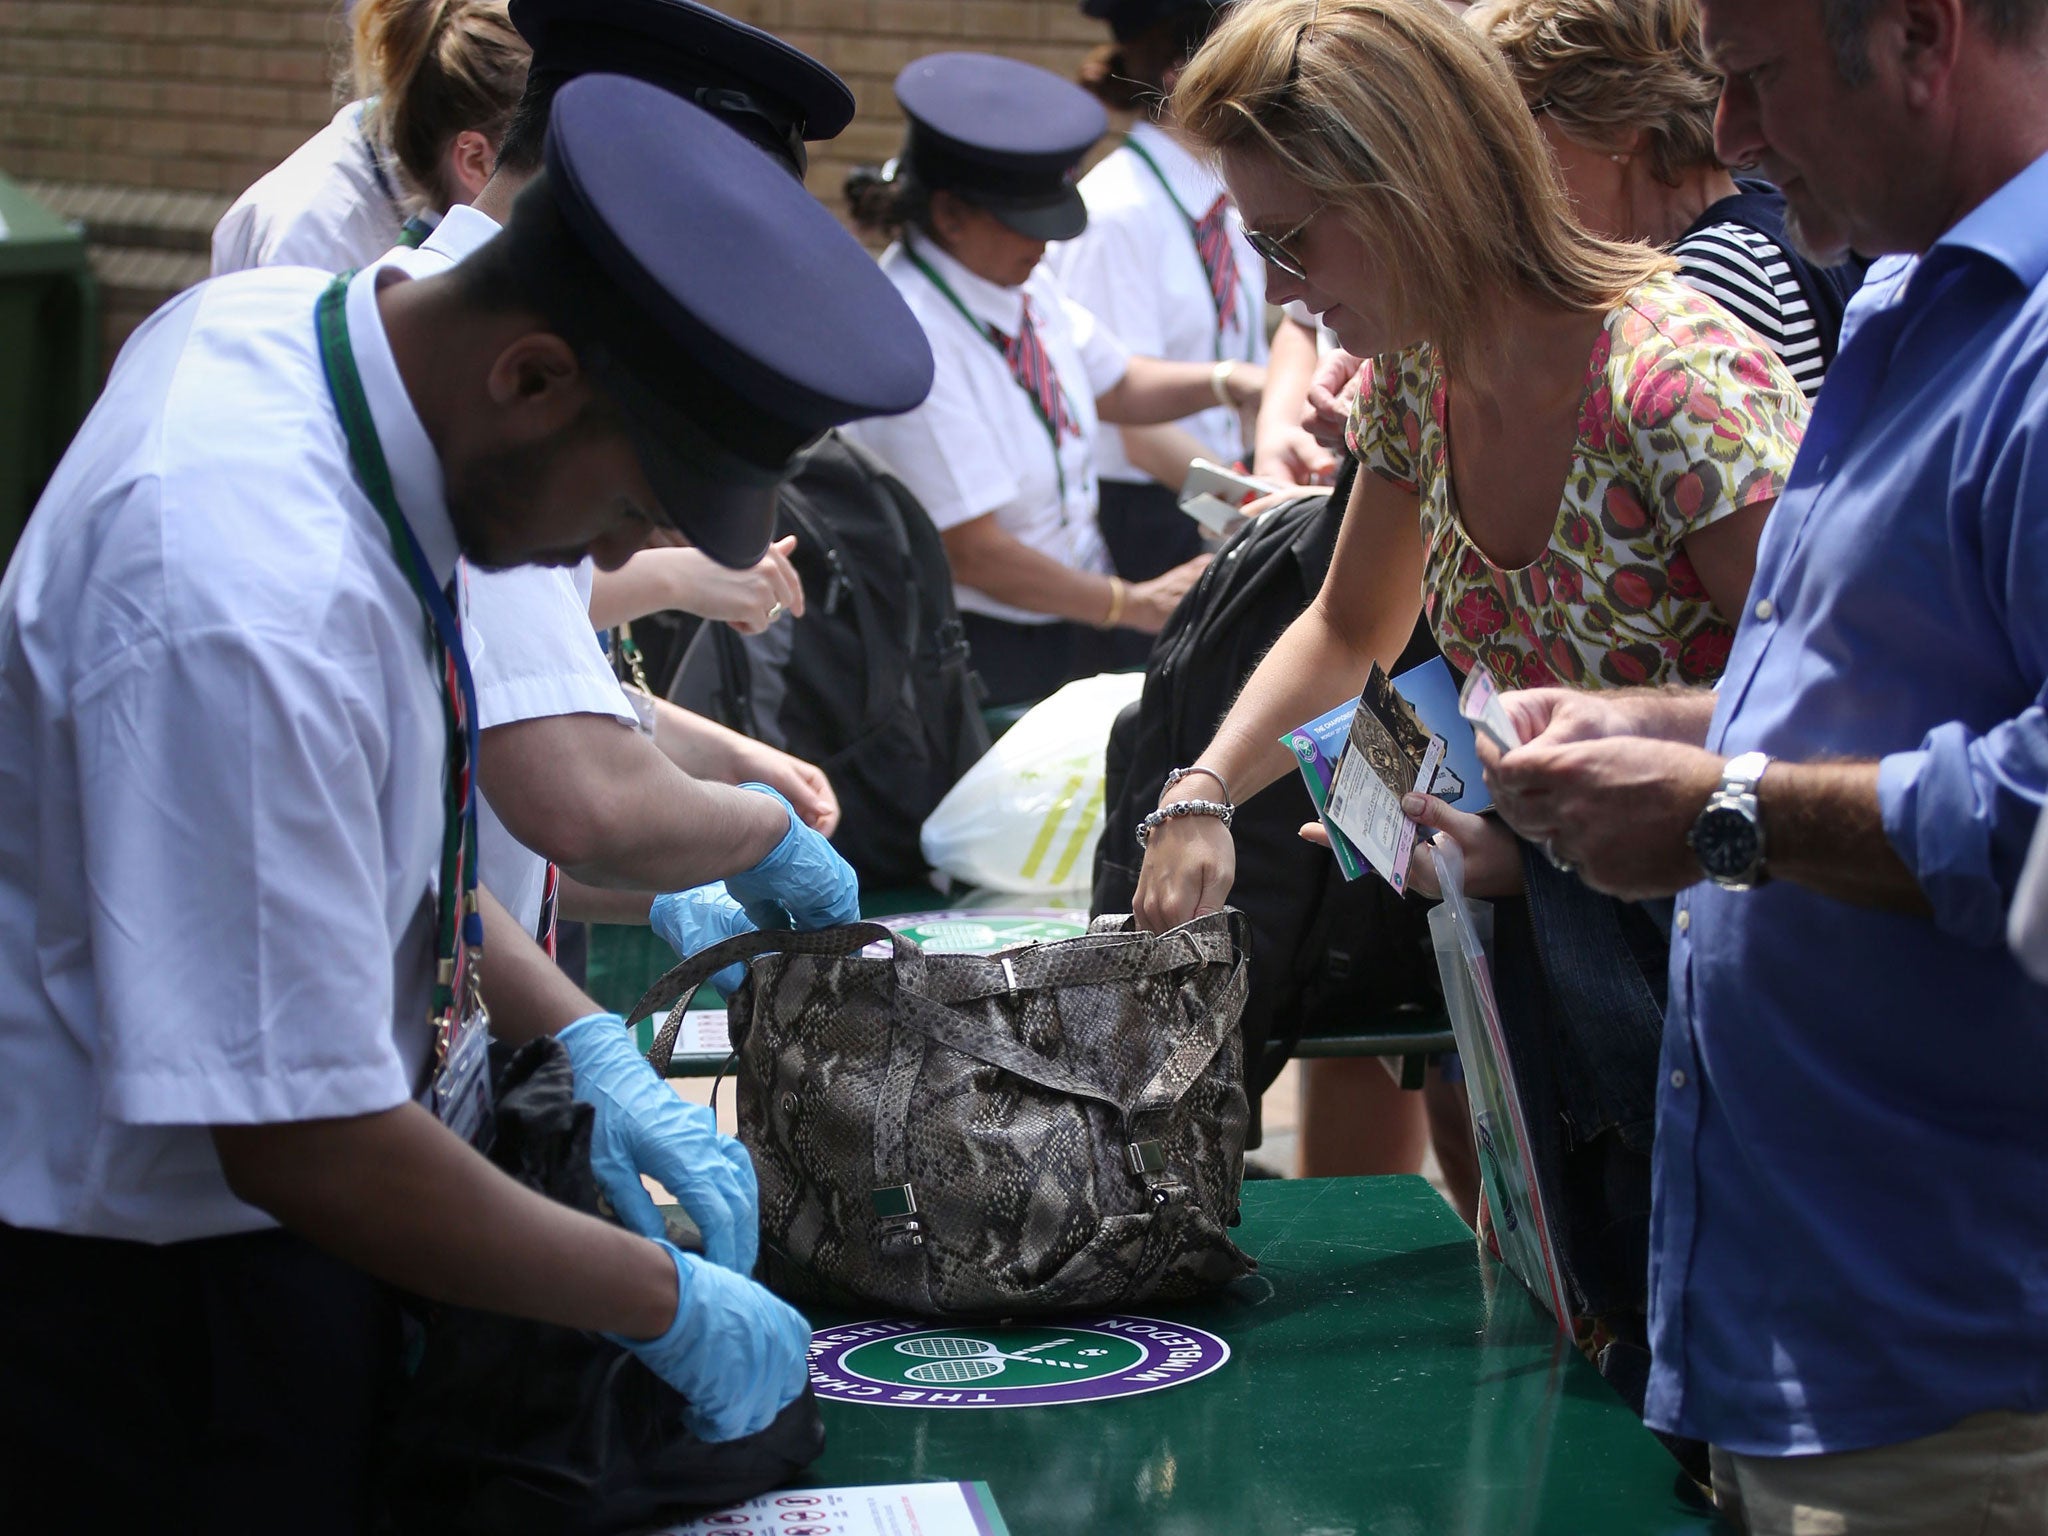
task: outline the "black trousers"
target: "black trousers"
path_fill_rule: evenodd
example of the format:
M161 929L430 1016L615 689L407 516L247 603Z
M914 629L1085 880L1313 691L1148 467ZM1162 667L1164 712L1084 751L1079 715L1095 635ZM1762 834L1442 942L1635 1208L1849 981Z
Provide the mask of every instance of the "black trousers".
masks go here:
M1105 671L1142 669L1153 638L1128 630L1103 631L1067 621L1038 624L1023 624L966 611L960 614L974 669L987 689L983 703L992 707L1042 700L1065 683Z
M1134 483L1106 480L1099 483L1099 524L1116 573L1128 582L1149 580L1201 554L1205 549L1200 524L1179 509L1177 493L1156 482Z
M0 1224L0 1506L13 1530L142 1531L218 1536L285 1531L355 1536L371 1527L373 1454L384 1402L396 1376L399 1354L396 1300L381 1285L290 1234L277 1230L161 1246L23 1230Z

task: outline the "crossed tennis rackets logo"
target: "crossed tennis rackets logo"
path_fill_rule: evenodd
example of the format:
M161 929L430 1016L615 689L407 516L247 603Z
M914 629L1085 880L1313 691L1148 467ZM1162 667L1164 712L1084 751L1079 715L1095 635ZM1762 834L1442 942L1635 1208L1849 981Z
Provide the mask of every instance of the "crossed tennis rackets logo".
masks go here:
M923 1362L904 1371L905 1379L923 1384L954 1384L987 1379L1004 1373L1013 1362L1072 1371L1087 1371L1087 1364L1038 1357L1040 1352L1075 1342L1071 1337L1050 1340L1014 1351L1002 1351L989 1341L956 1336L928 1335L898 1340L893 1347L900 1354L922 1358Z

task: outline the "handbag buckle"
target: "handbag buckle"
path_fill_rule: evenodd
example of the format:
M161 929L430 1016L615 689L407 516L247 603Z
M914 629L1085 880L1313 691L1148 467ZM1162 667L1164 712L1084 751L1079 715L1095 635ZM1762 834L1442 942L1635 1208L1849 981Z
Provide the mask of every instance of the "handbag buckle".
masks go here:
M1146 1184L1152 1204L1162 1207L1187 1194L1187 1185L1167 1172L1167 1161L1162 1145L1157 1139L1131 1143L1126 1149L1127 1162L1132 1173Z
M922 1246L924 1239L913 1187L907 1184L877 1188L871 1191L871 1203L880 1224L880 1245L885 1249Z

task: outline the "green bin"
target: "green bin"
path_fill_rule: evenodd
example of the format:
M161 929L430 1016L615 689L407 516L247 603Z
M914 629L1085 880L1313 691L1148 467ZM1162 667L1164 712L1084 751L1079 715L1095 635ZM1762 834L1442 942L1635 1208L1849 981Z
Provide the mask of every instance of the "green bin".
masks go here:
M26 518L94 398L97 387L96 301L83 233L34 200L4 176L0 176L0 566L10 557Z

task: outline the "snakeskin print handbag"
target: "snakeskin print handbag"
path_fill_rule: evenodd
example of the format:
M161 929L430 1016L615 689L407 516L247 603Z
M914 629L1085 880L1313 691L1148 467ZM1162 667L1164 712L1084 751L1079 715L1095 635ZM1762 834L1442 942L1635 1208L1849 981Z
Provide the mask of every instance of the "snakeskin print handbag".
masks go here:
M649 1059L665 1072L685 1007L700 981L740 959L753 961L728 1010L737 1063L739 1132L760 1177L763 1281L796 1298L951 1318L1007 1318L1183 1298L1218 1287L1256 1268L1224 1230L1236 1222L1248 1112L1238 1023L1246 992L1247 931L1242 914L1226 910L1156 935L1133 930L1127 917L1098 918L1087 935L980 956L931 953L873 923L809 933L753 933L719 943L672 970L635 1005L634 1020L672 1006ZM871 943L891 947L884 959L859 955Z

